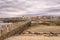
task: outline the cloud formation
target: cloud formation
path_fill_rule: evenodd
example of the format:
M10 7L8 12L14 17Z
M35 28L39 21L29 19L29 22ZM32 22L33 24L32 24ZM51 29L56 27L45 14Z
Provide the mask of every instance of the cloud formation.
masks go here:
M57 15L55 14L60 15L60 0L0 0L0 17L14 17L21 15L30 15L31 13L31 15L35 14L46 15ZM4 16L2 16L2 15L3 15Z

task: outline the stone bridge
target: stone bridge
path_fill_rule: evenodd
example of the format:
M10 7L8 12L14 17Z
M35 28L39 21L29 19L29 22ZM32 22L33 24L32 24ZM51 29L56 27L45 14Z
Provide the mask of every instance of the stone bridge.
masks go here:
M31 25L31 21L25 21L21 22L18 22L10 24L0 26L2 27L0 30L0 40L4 40L4 39L13 35L17 33L21 33Z

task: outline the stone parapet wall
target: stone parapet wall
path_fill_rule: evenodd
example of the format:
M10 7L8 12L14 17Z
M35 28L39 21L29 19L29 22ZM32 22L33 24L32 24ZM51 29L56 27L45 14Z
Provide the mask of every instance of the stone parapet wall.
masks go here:
M26 29L31 25L31 22L30 21L26 21L24 22L20 22L9 24L0 26L2 27L0 30L0 40L4 40L4 39L13 35L17 33L21 33L22 32Z

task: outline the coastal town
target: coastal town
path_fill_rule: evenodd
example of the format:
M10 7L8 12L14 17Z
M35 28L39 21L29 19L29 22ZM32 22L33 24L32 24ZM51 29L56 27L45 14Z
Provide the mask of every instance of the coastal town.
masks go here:
M8 40L9 37L12 37L11 40L12 40L12 38L14 38L13 36L16 36L17 37L17 36L23 36L24 37L24 36L28 36L29 37L29 36L36 36L37 39L37 36L46 36L46 37L49 37L52 36L53 37L53 36L56 36L57 37L57 36L60 36L60 27L59 26L60 26L60 16L21 16L21 17L13 17L13 18L0 18L0 23L2 23L2 24L0 24L1 27L0 27L0 38L2 40L6 39L6 40ZM14 35L12 36L12 35ZM18 29L18 30L17 29ZM19 37L18 37L19 38ZM16 39L17 40L17 39ZM34 39L33 39L34 40Z
M60 0L0 0L0 40L60 40Z

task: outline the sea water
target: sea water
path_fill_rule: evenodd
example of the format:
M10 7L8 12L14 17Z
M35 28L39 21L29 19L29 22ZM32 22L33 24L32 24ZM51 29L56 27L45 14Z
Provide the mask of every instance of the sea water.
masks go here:
M1 29L3 25L11 24L13 23L5 23L2 21L0 21L0 29Z

